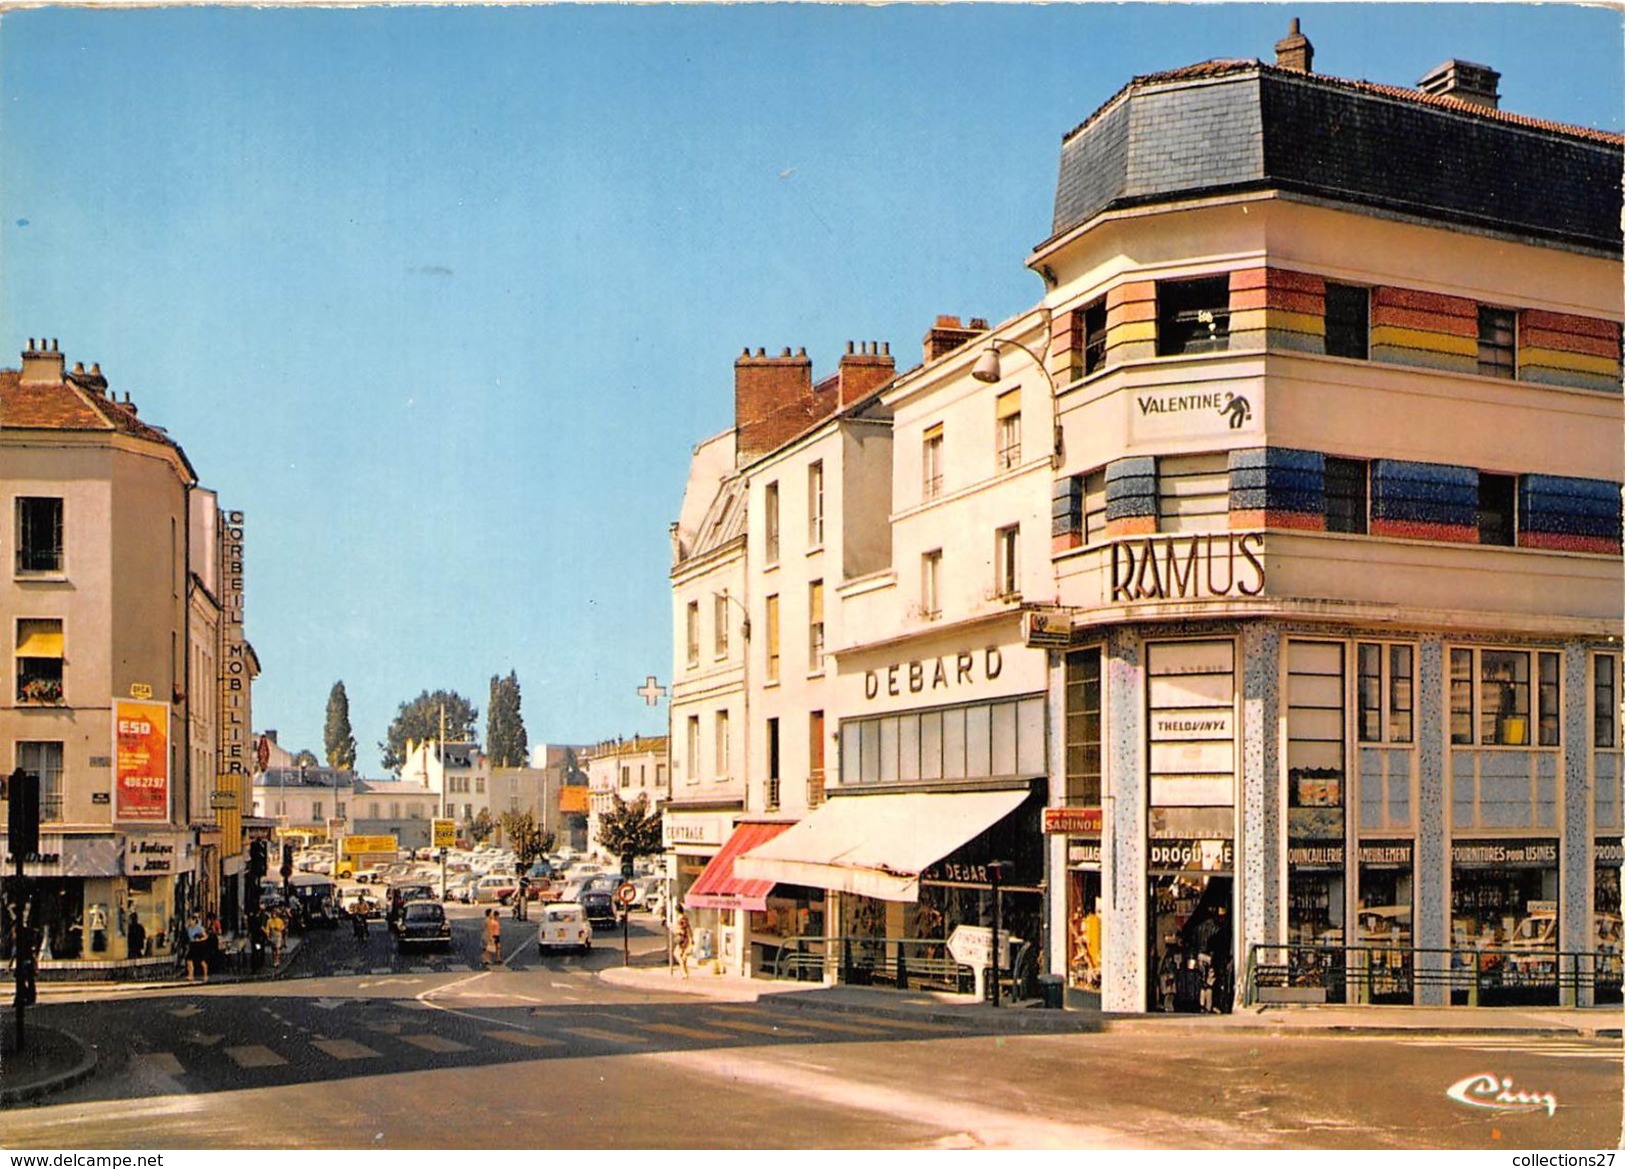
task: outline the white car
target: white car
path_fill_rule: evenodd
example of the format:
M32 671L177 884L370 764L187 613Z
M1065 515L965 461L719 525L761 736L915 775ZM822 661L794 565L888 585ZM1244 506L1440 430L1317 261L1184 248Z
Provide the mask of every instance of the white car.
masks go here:
M593 931L584 909L580 904L572 902L556 902L542 905L535 911L539 918L537 939L538 951L545 954L550 948L573 948L584 952L591 949Z

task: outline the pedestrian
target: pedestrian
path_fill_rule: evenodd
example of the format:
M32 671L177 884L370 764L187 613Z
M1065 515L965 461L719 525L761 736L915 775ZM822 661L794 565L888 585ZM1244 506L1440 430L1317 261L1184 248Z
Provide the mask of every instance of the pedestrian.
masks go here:
M133 959L145 957L146 935L145 928L140 922L136 913L132 911L128 919L127 932L128 956Z
M188 983L197 981L197 975L201 972L201 982L208 982L208 966L207 933L201 921L193 916L186 930L186 942L185 959Z
M91 906L88 916L88 923L91 933L91 948L94 953L104 953L107 948L107 914L104 904L96 903Z
M285 941L287 925L286 920L283 916L280 907L273 906L269 912L266 922L266 930L271 952L273 968L279 966Z
M688 964L694 941L691 926L685 912L679 910L673 944L675 955L681 967L685 978L689 977Z
M515 920L527 920L528 914L527 906L531 884L528 874L523 874L519 879L518 885L515 896Z
M494 907L486 911L485 926L486 945L485 950L485 963L487 967L500 964L502 960L501 949L501 937L502 925L499 911Z
M266 932L266 914L257 908L250 914L250 957L251 971L257 974L262 968L267 941Z

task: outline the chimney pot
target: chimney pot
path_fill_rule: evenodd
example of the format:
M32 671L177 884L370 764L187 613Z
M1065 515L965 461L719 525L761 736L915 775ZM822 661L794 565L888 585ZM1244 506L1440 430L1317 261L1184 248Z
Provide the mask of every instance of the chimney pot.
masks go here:
M101 372L99 363L93 363L91 369L91 374L94 376L101 376Z
M74 373L78 375L83 375L85 372L85 368L82 361L80 362L76 362L74 368Z

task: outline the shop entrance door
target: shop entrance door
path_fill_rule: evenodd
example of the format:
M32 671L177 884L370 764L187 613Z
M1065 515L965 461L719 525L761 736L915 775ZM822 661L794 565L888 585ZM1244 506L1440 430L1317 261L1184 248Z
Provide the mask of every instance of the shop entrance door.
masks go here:
M1208 1013L1229 1012L1233 999L1234 977L1233 944L1233 879L1231 875L1188 873L1150 875L1148 888L1149 962L1148 1010L1155 1012Z

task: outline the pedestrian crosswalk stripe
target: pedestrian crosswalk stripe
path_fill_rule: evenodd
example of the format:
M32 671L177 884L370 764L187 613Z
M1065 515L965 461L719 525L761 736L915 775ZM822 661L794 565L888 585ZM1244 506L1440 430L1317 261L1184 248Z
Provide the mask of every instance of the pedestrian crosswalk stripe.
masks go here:
M646 1037L606 1031L594 1028L576 1027L564 1029L567 1033L589 1039L608 1042L628 1044L639 1044L647 1042Z
M716 1025L733 1030L785 1038L809 1038L812 1032L801 1031L766 1023L759 1023L733 1019L716 1020Z
M797 1018L794 1024L797 1028L808 1028L862 1035L874 1035L883 1033L883 1028L879 1026Z
M380 1057L380 1053L357 1042L345 1039L313 1041L313 1045L333 1058L345 1061Z
M238 1067L247 1069L285 1065L288 1061L270 1049L261 1045L248 1045L224 1048L225 1053Z
M166 1052L142 1053L134 1057L132 1063L139 1069L171 1077L181 1075L184 1069L177 1057L172 1053Z
M1501 1041L1485 1036L1458 1036L1427 1039L1409 1039L1400 1041L1402 1045L1436 1047L1446 1046L1459 1050L1498 1054L1513 1053L1551 1058L1574 1059L1605 1059L1617 1061L1621 1058L1621 1047L1616 1043L1592 1043L1577 1039L1567 1038L1543 1040L1537 1037L1510 1038Z
M731 1038L726 1033L704 1030L675 1024L659 1023L648 1023L642 1025L645 1029L659 1033L701 1040L715 1040Z
M954 1029L947 1026L886 1017L861 1016L870 1024L887 1029L900 1029L936 1033L950 1032Z
M434 1053L452 1053L470 1050L468 1045L434 1034L399 1035L401 1041Z
M534 1048L563 1045L563 1041L549 1037L536 1035L532 1033L518 1030L494 1030L483 1032L488 1037L521 1046Z

